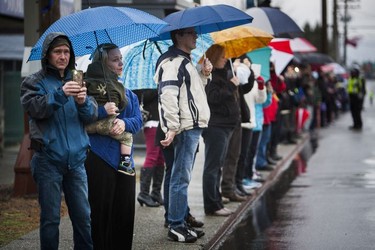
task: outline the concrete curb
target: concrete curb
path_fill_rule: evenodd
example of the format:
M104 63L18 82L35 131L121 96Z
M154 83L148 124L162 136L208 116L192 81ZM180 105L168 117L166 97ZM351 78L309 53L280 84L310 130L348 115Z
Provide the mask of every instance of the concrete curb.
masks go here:
M242 203L233 216L223 224L214 236L204 247L204 249L214 250L219 249L240 249L244 230L246 230L246 235L254 237L261 232L272 223L273 214L272 213L273 209L268 209L275 205L275 201L281 197L288 189L291 182L303 171L306 166L307 160L312 156L313 152L309 136L305 136L290 154L277 164L276 168L268 175L266 180L262 187L257 190L255 195L250 199Z

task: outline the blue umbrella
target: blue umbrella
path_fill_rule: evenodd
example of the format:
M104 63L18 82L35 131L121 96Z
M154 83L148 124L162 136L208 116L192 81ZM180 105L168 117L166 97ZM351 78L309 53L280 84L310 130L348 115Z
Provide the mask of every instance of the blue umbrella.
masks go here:
M156 63L161 54L168 50L168 47L172 45L172 40L164 40L162 41L145 41L130 45L123 49L123 60L124 64L123 69L123 74L122 78L124 82L124 86L132 90L139 89L155 89L157 86L153 79L155 72ZM204 34L199 36L197 43L197 48L193 50L191 55L193 63L196 65L206 50L213 44L213 40L209 34Z
M103 6L101 7L89 8L64 17L58 20L49 27L40 38L32 49L30 56L28 60L40 60L42 56L42 45L45 38L50 32L63 32L68 36L72 43L76 57L92 53L95 48L100 44L105 43L113 43L121 47L153 37L158 36L161 29L169 25L164 21L146 12L131 8Z
M170 39L170 31L184 28L195 27L198 34L203 34L221 30L244 24L252 22L253 19L254 18L247 14L243 11L236 8L228 5L221 4L217 5L203 6L195 7L175 12L167 16L163 20L172 25L169 27L165 27L162 31L160 36L154 39L157 40L161 40Z

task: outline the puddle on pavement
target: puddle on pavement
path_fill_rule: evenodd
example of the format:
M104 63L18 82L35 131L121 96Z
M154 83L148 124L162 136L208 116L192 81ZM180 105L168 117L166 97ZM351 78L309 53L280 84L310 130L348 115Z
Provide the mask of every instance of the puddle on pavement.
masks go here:
M266 193L252 204L250 209L240 218L241 221L233 231L223 243L219 249L223 250L244 249L286 249L288 245L287 242L288 237L284 237L286 232L283 229L295 220L301 220L301 218L293 218L292 209L301 197L298 195L288 195L288 204L283 203L280 207L279 204L280 198L290 189L296 188L300 189L310 187L307 185L294 185L289 183L287 188L274 188L273 190ZM295 162L294 170L292 169L297 177L302 173L306 173L306 168ZM285 185L285 183L281 183L280 186Z

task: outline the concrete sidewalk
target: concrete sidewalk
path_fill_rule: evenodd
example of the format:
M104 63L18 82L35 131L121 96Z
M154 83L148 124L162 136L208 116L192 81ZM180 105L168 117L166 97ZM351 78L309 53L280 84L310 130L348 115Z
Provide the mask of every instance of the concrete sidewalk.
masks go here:
M290 182L306 167L306 163L313 152L309 135L305 134L298 140L298 143L289 145L280 144L278 148L278 153L284 157L278 164L274 170L270 172L262 171L265 181L260 189L254 190L253 195L249 197L247 201L240 203L232 202L224 206L236 211L229 217L218 217L208 216L204 215L202 189L202 176L204 160L204 144L201 140L200 147L200 151L197 155L191 183L189 187L189 205L194 216L205 223L204 227L205 235L195 243L187 244L172 242L167 239L167 229L163 228L164 220L164 209L162 206L157 208L141 207L137 202L136 209L133 249L151 249L155 250L162 249L218 249L223 246L234 249L238 249L234 237L239 224L248 223L247 227L253 235L264 229L264 221L268 220L273 216L267 213L267 207L272 206L272 201L282 194L283 190L287 189ZM13 166L17 156L18 151L18 147L5 148L4 157L0 159L0 185L6 184L11 185L14 180ZM26 249L39 249L39 235L38 228L5 246L1 249L15 250ZM64 217L61 222L60 229L60 245L59 249L73 249L72 234L72 229L70 221L68 217ZM144 150L140 149L135 151L134 158L136 162L137 176L137 195L139 191L139 170L143 163L144 159Z

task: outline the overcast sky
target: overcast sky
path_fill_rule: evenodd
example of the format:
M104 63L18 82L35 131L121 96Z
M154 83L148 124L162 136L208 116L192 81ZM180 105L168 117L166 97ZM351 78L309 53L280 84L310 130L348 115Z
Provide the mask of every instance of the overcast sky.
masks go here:
M374 62L375 58L375 0L355 0L358 7L354 9L349 9L349 14L352 18L348 25L348 37L361 36L361 40L359 42L357 47L347 46L347 61L348 67L354 61L360 62L370 60ZM281 10L286 13L302 28L306 22L310 23L313 27L317 23L321 24L321 0L272 0L272 7L280 7ZM328 25L332 25L332 12L333 0L327 0ZM339 26L340 32L343 32L343 22L339 21ZM336 0L342 7L343 5L344 0ZM343 15L343 6L339 12ZM340 43L341 53L342 56L342 43ZM329 30L330 34L333 31Z

